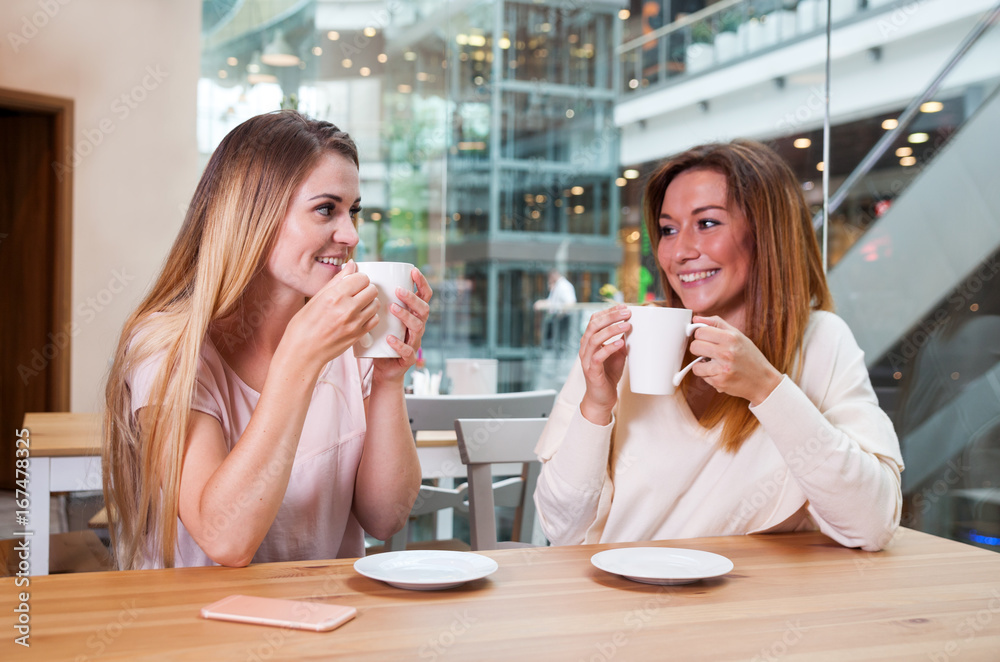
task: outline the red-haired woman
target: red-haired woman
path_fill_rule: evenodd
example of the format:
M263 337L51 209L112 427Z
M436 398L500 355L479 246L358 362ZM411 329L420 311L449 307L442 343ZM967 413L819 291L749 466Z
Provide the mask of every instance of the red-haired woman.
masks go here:
M648 181L644 203L645 222L658 263L667 306L692 309L695 321L709 325L696 330L688 350L701 358L673 396L634 395L629 391L623 339L613 338L630 330L630 309L622 304L594 315L582 337L578 362L563 389L536 451L544 463L535 498L544 532L554 544L633 541L817 529L844 545L876 551L888 543L900 523L902 458L891 422L879 407L861 352L846 324L833 313L809 210L794 174L772 150L751 140L698 146L668 161Z

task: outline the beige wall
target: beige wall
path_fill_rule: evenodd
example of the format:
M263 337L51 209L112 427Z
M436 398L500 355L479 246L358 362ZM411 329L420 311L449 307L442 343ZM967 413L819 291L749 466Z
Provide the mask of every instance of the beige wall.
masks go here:
M75 103L74 143L78 162L70 165L73 178L73 281L72 285L74 332L71 369L71 406L74 411L97 411L109 358L123 322L156 273L182 221L183 211L199 177L195 125L200 43L201 0L4 0L0 5L0 87L73 99Z

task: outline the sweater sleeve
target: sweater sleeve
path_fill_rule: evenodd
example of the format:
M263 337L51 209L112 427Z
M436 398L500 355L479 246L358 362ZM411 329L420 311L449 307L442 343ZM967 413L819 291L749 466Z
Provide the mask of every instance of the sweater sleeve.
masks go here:
M614 420L606 426L595 425L584 418L579 407L585 387L581 366L578 360L559 395L536 449L542 466L534 497L541 527L547 538L555 545L582 544L585 540L587 531L597 518L602 489L608 476L608 463Z
M751 410L786 461L790 471L808 499L808 511L822 532L844 545L876 552L888 544L899 525L902 501L900 475L903 465L897 438L890 420L881 409L869 380L863 354L845 323L834 314L821 313L807 343L800 386L786 376L768 398Z

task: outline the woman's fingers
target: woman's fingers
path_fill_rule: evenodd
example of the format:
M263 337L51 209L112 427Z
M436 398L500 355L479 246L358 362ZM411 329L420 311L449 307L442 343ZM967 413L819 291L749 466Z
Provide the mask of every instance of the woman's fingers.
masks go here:
M400 354L399 360L405 363L407 367L416 363L417 348L408 343L401 340L395 336L389 335L386 340L390 346Z
M376 297L366 305L359 311L358 316L363 322L363 328L367 333L376 327L380 318L378 313L380 306L380 302Z
M581 340L581 346L587 346L595 349L612 339L627 332L631 327L627 320L631 316L626 306L616 306L616 307L596 313L592 316Z
M428 282L420 270L416 268L411 270L411 279L417 287L417 294L422 301L429 302L433 295L433 291Z

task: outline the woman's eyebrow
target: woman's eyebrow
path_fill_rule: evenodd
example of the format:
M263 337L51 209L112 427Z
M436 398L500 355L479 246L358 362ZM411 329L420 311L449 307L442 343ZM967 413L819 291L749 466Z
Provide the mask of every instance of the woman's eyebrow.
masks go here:
M307 200L310 201L315 200L321 198L327 198L342 203L343 199L342 197L331 193L322 193L311 197ZM362 197L358 196L354 201L354 205L360 203Z
M699 214L709 210L715 209L723 211L727 211L726 207L720 205L716 205L708 205L696 208L692 210L691 214ZM665 213L661 213L659 218L664 219L673 219L670 215Z

